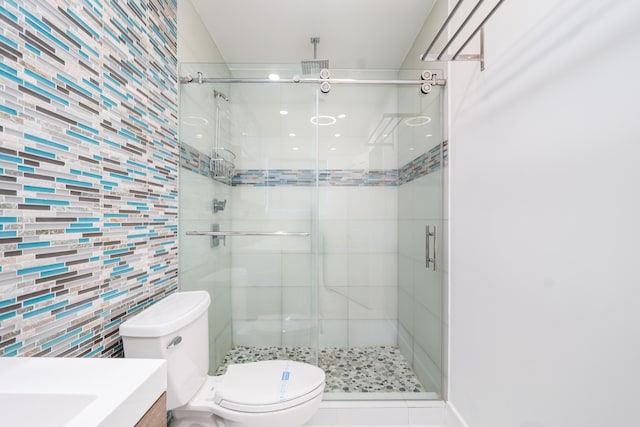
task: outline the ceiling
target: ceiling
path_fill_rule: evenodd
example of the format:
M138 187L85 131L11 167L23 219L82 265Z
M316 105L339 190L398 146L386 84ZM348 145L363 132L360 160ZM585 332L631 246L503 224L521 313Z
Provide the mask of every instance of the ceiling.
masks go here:
M320 1L302 0L191 0L194 6L219 49L226 63L257 63L278 64L299 63L302 59L313 59L313 46L310 42L311 37L320 37L318 48L318 58L329 59L330 68L375 68L398 69L407 55L433 6L435 0L326 0Z

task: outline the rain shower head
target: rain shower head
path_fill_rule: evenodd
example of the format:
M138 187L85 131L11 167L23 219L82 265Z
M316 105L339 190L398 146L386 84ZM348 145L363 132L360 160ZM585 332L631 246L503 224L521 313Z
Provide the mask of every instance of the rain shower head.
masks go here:
M314 46L314 56L312 60L301 60L302 72L304 74L314 74L319 73L323 69L329 69L329 63L328 59L317 59L317 46L320 41L320 37L313 37L309 40Z

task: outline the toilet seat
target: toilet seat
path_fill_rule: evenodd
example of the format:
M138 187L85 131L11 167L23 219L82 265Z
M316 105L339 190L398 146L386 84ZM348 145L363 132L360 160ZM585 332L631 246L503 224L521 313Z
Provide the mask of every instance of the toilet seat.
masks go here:
M227 368L227 372L220 376L208 377L205 383L189 403L189 407L195 410L207 410L215 412L215 406L229 410L246 413L264 413L284 410L307 402L322 394L324 387L325 374L320 368L308 364L286 360L274 360L231 365Z

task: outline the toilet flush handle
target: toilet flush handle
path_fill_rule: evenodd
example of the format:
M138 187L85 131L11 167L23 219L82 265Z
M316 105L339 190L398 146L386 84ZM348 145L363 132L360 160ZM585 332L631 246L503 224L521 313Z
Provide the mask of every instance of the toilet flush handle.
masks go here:
M182 337L180 336L175 336L177 337L173 338L166 348L166 349L170 349L176 346L181 343L182 339Z

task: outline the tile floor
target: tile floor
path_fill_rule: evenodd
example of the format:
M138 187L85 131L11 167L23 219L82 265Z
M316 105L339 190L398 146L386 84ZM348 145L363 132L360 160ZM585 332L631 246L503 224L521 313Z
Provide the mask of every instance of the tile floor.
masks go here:
M333 347L321 348L319 355L319 366L325 371L326 377L325 393L419 393L425 391L398 348L389 346L351 348ZM264 360L287 359L314 364L314 353L310 347L248 347L236 346L229 351L220 367L216 370L216 375L223 374L229 364Z

